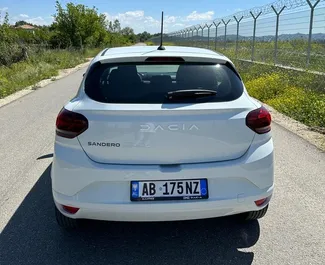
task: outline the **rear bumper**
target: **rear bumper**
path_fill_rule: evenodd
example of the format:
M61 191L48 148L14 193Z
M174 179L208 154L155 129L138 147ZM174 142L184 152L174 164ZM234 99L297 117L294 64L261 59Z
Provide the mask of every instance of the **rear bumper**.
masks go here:
M51 172L53 195L57 207L63 214L72 218L80 218L117 221L165 221L195 219L217 217L258 210L264 207L257 207L254 201L271 196L273 192L273 144L272 139L265 140L265 142L255 141L245 155L239 159L231 161L210 163L189 164L167 167L162 167L158 165L113 165L96 163L89 159L81 148L77 139L75 145L71 145L71 139L68 145L61 141L55 145L55 153ZM209 200L183 201L143 202L130 202L130 181L139 180L201 179L199 178L208 178ZM65 212L60 205L67 205L81 208L76 214L72 215Z
M95 220L148 222L149 221L172 221L181 220L202 219L232 215L244 212L259 210L266 206L267 203L261 207L257 207L253 201L271 196L273 191L273 187L270 188L255 196L247 197L238 197L237 199L219 200L194 201L180 202L168 202L158 203L138 202L121 204L85 203L78 203L63 195L53 191L54 200L58 209L65 215L74 219L91 219ZM62 209L61 204L66 205L72 205L80 207L80 209L76 214L72 215L66 212Z

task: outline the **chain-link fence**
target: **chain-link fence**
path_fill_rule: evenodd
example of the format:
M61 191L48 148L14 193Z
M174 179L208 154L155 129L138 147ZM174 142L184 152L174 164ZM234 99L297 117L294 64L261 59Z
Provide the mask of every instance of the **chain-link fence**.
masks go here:
M285 66L296 68L308 69L320 72L325 72L325 0L282 0L261 7L257 7L222 18L211 21L198 25L192 26L176 32L168 33L165 41L178 45L202 47L216 50L228 56L233 59L245 60ZM155 43L159 43L159 38L155 38L151 40Z

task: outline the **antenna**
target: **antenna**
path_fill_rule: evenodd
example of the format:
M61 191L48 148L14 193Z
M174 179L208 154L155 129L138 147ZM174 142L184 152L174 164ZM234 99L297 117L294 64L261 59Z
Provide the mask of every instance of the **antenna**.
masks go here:
M163 25L164 13L162 10L161 25L161 34L160 47L159 45L158 50L165 50L165 47L163 45Z

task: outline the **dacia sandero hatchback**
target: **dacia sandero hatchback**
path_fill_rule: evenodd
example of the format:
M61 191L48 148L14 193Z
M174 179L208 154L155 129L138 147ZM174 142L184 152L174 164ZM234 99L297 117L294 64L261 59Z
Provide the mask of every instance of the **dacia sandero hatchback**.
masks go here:
M78 219L89 219L119 221L166 221L210 218L237 214L245 220L259 219L265 215L272 195L274 182L273 145L271 134L271 117L266 108L249 96L233 63L225 56L206 49L170 46L162 50L152 46L134 46L129 47L105 49L92 60L84 76L77 94L59 113L57 119L54 157L51 172L53 195L56 208L56 217L59 225L68 228L75 227Z

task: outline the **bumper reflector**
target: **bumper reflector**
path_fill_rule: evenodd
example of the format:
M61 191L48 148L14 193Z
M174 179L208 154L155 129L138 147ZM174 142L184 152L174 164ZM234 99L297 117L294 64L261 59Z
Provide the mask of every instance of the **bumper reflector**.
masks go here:
M70 206L62 205L62 208L67 212L71 214L73 214L77 213L80 208L78 208Z
M258 207L263 205L268 199L268 198L269 197L265 198L255 201L256 206L258 206Z

